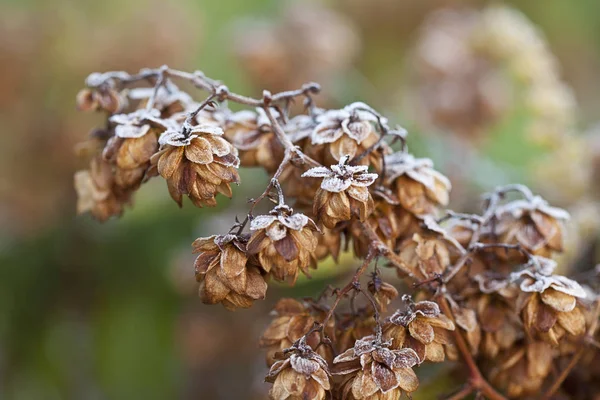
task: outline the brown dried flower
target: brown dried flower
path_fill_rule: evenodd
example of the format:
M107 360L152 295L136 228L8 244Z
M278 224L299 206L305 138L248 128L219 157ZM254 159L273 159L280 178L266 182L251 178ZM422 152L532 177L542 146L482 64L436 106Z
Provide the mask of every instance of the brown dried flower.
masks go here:
M549 257L555 252L563 251L563 222L569 219L569 214L562 209L549 206L547 202L537 195L529 199L513 201L497 209L495 215L496 220L493 225L491 233L495 242L520 245L531 254ZM500 257L523 258L516 251L510 252L499 249L497 252Z
M314 200L313 212L319 222L323 223L328 228L334 228L338 222L347 221L354 217L363 222L373 210L373 200L367 188L377 179L377 174L368 172L368 166L354 166L346 165L349 156L341 157L339 164L333 165L329 168L323 167L312 168L304 173L302 177L323 178Z
M77 210L79 214L90 212L94 217L100 221L105 221L112 216L117 216L122 214L124 205L129 203L131 198L131 192L120 190L115 185L115 178L112 167L109 163L105 161L98 155L91 160L90 169L76 172L74 178L74 184L78 195Z
M78 109L84 111L95 111L102 110L112 114L120 111L123 107L124 100L121 97L118 92L111 88L102 88L100 89L83 89L78 93L76 101Z
M167 129L168 123L158 118L160 114L155 108L151 112L143 108L129 114L116 114L110 117L109 121L115 125L115 136L110 138L103 152L103 158L115 164L115 182L119 187L136 189L141 183L150 164L151 157L157 152L159 147L158 140L159 135Z
M289 279L291 284L295 283L300 270L307 275L309 266L316 266L315 252L318 240L314 235L318 229L312 220L303 214L298 213L294 214L292 209L284 205L279 205L273 209L269 215L256 216L251 223L250 228L253 233L247 247L248 254L252 255L257 254L262 268L276 279L282 281Z
M267 354L266 359L269 366L275 362L275 354L289 347L305 335L314 327L316 323L321 323L325 319L326 311L320 309L309 303L303 302L289 298L283 298L278 301L272 313L274 318L261 337L259 342L260 346L267 349ZM320 333L315 331L306 337L306 342L311 348L319 353L324 358L331 361L333 357L328 346L319 346L321 340ZM325 329L328 336L333 337L333 330L334 320L330 319Z
M501 388L504 388L508 396L512 398L520 398L541 393L540 389L545 379L549 374L552 368L552 360L557 353L545 342L534 341L513 347L508 351L495 358L490 374L489 373L491 382Z
M413 276L421 280L429 279L442 274L450 264L452 253L463 252L462 247L455 239L450 236L430 217L426 217L423 221L423 228L421 233L415 233L411 238L404 241L399 245L398 250L401 260L406 268L411 271Z
M527 269L513 275L524 278L519 286L523 293L518 301L518 308L522 313L523 323L531 337L538 338L558 347L560 338L566 334L579 336L585 333L586 323L584 314L577 304L577 299L585 298L586 294L582 287L576 282L563 276L546 274L548 271L531 270Z
M211 125L195 126L189 130L184 126L183 131L175 130L169 130L162 135L159 140L162 150L154 155L151 161L157 172L166 179L170 195L182 207L182 195L187 195L197 207L207 206L216 206L216 193L221 193L228 197L232 195L230 183L239 183L239 176L237 170L239 163L236 149L222 137L223 133L222 129Z
M515 311L518 292L518 287L505 281L504 284L496 283L496 285L485 282L482 275L478 275L476 279L479 283L480 293L468 302L477 313L478 321L482 331L481 346L482 353L488 358L493 359L501 352L509 349L523 336L521 323L519 318Z
M115 80L126 76L128 74L124 73L108 73L104 74L98 73L92 73L86 79L86 84L88 88L81 90L77 95L76 101L78 109L85 111L95 111L102 110L111 114L119 112L127 105L126 99L115 87Z
M341 387L341 398L352 400L395 400L400 398L403 392L410 394L418 388L419 382L417 377L412 368L420 362L418 355L411 349L390 350L389 343L383 343L374 336L368 336L356 341L354 347L335 357L333 373L347 376Z
M357 310L341 314L336 320L335 340L337 352L343 352L353 347L354 347L356 341L367 336L375 334L377 323L374 316L374 310L370 307L362 307Z
M437 303L429 301L421 301L416 303L408 302L408 309L404 311L397 310L389 319L384 328L384 338L391 340L391 349L410 348L414 350L419 357L420 361L442 362L445 358L445 346L452 345L453 340L450 332L455 330L455 325L450 319L441 313Z
M178 88L172 81L167 81L156 90L153 88L135 88L129 91L128 96L131 100L139 101L138 107L147 107L149 100L153 97L153 108L159 111L160 117L166 119L196 108L197 106L191 96Z
M422 216L435 213L440 206L447 206L449 199L449 192L451 188L450 181L443 175L433 169L433 162L429 159L418 159L408 153L402 152L398 152L385 156L386 174L386 182L390 187L392 191L396 195L399 202L405 209L418 216Z
M368 286L368 291L372 294L374 299L378 306L381 313L387 311L387 307L390 303L392 301L397 298L399 294L396 288L392 285L386 282L383 282L380 277L376 275L369 281Z
M321 356L314 352L311 348L301 341L297 346L292 348L284 355L282 355L283 359L275 362L272 366L265 380L274 384L269 393L269 398L273 400L292 400L296 399L309 400L324 400L331 387L329 371L327 363Z
M245 252L247 238L230 234L222 236L213 235L209 237L196 239L192 245L194 253L200 253L195 262L196 278L200 283L199 293L203 302L207 304L214 304L221 303L226 309L250 308L255 300L264 299L267 288L267 284L258 267L249 259Z
M284 157L284 151L283 147L276 137L272 130L270 122L263 109L259 108L254 112L246 110L232 114L228 119L225 135L240 152L241 165L245 167L261 166L268 172L273 173L277 169Z
M317 147L322 145L326 149L321 161L326 165L340 161L343 157L348 156L350 160L359 155L377 142L379 138L379 135L374 128L373 123L377 121L377 117L373 113L364 110L370 109L370 107L362 103L354 103L340 110L329 110L317 116L317 125L314 129L311 135L311 141L313 146ZM369 163L369 156L361 161L365 164ZM372 152L370 157L376 156L376 153Z

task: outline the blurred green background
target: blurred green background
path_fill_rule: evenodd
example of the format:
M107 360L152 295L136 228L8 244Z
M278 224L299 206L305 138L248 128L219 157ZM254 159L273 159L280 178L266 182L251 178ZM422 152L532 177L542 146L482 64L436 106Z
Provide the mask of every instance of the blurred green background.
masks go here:
M302 280L295 288L270 288L267 301L234 313L202 305L196 295L190 243L199 236L222 232L267 179L261 172L245 171L233 201L222 199L219 209L196 209L187 202L181 211L168 197L164 182L156 181L144 186L136 198L136 205L121 218L100 225L87 216L76 217L72 173L86 165L73 154L73 146L103 119L100 115L77 113L73 101L86 76L93 71L124 70L131 72L164 64L184 70L201 69L209 76L225 81L232 90L256 96L264 88L275 90L295 87L307 80L319 81L324 88L323 104L336 107L359 99L383 110L393 122L402 124L411 130L411 146L419 156L432 156L441 170L456 179L454 199L456 208L473 209L480 191L515 179L533 184L542 178L532 172L532 161L557 151L528 144L523 128L530 115L518 106L476 137L464 137L451 130L431 133L413 112L410 93L415 83L415 49L426 17L439 8L480 8L490 3L477 1L422 0L335 0L320 2L265 0L83 1L63 0L0 0L0 122L3 134L0 149L0 399L262 399L267 387L261 382L267 369L256 341L268 321L267 311L279 296L306 296L318 293L326 280L334 280L349 267L326 265L326 271L311 281ZM509 1L542 29L561 66L561 77L573 88L577 102L575 133L596 144L593 129L600 100L600 3L596 0ZM576 206L583 196L595 207L594 170L587 171L593 179L584 185L585 193L565 200L565 188L550 175L542 185L547 196L564 207ZM576 260L593 250L597 230L591 229L574 250ZM474 151L476 161L464 172L464 158L452 151L456 139ZM560 159L559 169L580 162L578 149ZM584 258L589 268L595 257ZM423 393L414 398L435 398ZM582 168L594 167L586 160Z

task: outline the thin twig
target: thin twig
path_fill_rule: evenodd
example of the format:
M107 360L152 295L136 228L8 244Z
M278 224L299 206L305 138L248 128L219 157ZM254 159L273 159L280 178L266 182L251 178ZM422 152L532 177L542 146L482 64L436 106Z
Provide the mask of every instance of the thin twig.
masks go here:
M479 390L490 400L506 400L506 398L495 390L484 378L476 364L468 348L468 346L460 331L457 328L453 333L456 343L457 348L463 359L469 371L469 386L474 390ZM454 320L448 301L445 296L438 296L438 303L446 316Z

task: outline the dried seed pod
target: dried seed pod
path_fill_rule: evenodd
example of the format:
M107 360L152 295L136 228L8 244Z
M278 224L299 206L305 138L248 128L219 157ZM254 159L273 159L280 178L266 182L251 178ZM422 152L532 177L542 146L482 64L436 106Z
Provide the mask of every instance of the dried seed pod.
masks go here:
M269 366L275 362L275 354L289 347L298 340L309 332L317 323L321 323L324 319L327 313L325 310L319 308L308 302L301 302L297 300L289 298L283 298L277 302L272 313L274 318L262 335L259 342L260 346L267 349L266 361ZM319 346L321 340L320 333L316 331L306 337L306 342L311 348L319 353L325 359L331 361L333 357L331 350L328 346ZM327 336L334 337L333 333L334 319L329 320L325 330Z
M557 355L557 351L552 349L550 345L544 342L535 341L527 343L521 343L515 346L494 359L489 375L491 383L505 390L507 395L512 398L521 398L528 396L539 394L545 379L549 374L552 368L552 360Z
M522 325L518 315L515 311L516 307L516 302L519 290L517 286L507 281L501 281L485 280L482 274L476 277L479 284L480 292L468 301L469 306L477 312L477 318L482 332L481 345L481 351L484 356L493 359L502 351L508 350L513 346L515 342L523 337Z
M412 348L419 357L420 361L441 362L445 360L445 347L454 345L451 332L455 330L455 324L441 312L437 303L429 301L422 301L417 303L409 303L408 309L404 311L397 310L387 321L384 328L384 338L391 340L391 349Z
M451 303L452 312L454 319L457 328L461 330L466 340L472 355L474 356L478 355L482 337L481 328L478 322L476 313L474 309L459 306L456 304ZM451 358L448 353L449 358L455 359L453 353Z
M488 228L489 232L486 236L493 242L511 244L518 244L532 254L548 257L555 252L561 252L563 248L563 223L569 218L569 214L561 209L549 206L547 202L537 195L530 199L514 201L498 208L495 213L495 220ZM516 251L507 251L498 248L497 255L503 259L523 260L523 255Z
M78 109L84 111L105 111L111 114L121 111L127 103L125 99L115 89L108 87L102 87L94 89L87 88L80 91L77 95L76 101Z
M316 260L314 254L317 247L318 240L315 233L318 229L312 220L303 214L294 214L292 209L284 205L279 205L273 209L269 215L258 216L252 220L250 228L253 232L247 247L248 254L257 255L262 268L276 279L280 281L289 280L291 284L295 283L300 270L308 276L308 266L316 267Z
M151 160L153 168L149 173L157 173L166 179L170 195L182 207L182 196L187 195L197 207L217 205L215 197L219 192L230 198L232 194L230 183L239 183L239 176L237 170L239 166L239 160L236 149L222 137L223 133L221 128L209 125L192 127L189 131L184 126L183 131L169 130L162 135L159 140L162 150L154 155Z
M334 228L338 222L347 221L354 217L364 222L373 209L373 200L368 188L377 178L377 174L368 172L368 166L347 166L348 156L341 158L340 163L329 168L323 167L316 167L305 172L301 177L322 178L321 186L315 195L313 212L319 222L323 223L327 228Z
M138 107L141 108L147 107L149 99L153 97L153 102L152 107L158 110L161 118L170 118L182 113L186 113L186 111L193 110L198 106L189 94L182 91L170 80L166 80L156 91L155 88L136 88L129 90L128 95L129 99L139 102Z
M403 152L397 152L385 157L386 173L386 183L391 189L404 209L405 209L418 216L423 216L435 213L440 206L447 206L449 199L449 192L451 188L450 181L443 175L433 169L433 162L429 159L418 159L410 154Z
M130 203L132 194L131 191L121 189L115 185L115 178L112 166L98 155L91 160L89 170L84 170L76 172L74 176L74 184L78 196L77 207L78 214L89 212L100 221L104 221L113 216L121 216L125 205Z
M459 254L463 251L462 246L443 229L430 217L424 217L421 233L416 233L409 239L404 240L398 247L400 259L404 264L405 268L411 271L413 276L420 280L426 280L442 274L450 264L452 254Z
M586 325L585 316L581 308L577 303L578 299L586 298L586 294L582 287L576 282L563 276L545 274L539 271L524 270L515 275L523 277L520 288L523 293L518 300L518 309L521 313L524 326L530 336L544 341L554 346L558 346L562 337L566 335L579 336L585 333Z
M323 228L321 235L317 235L318 241L317 247L314 254L317 260L322 260L330 256L337 262L339 257L340 252L342 243L342 237L343 233L339 230L335 229Z
M273 383L273 387L269 390L269 398L273 400L291 400L295 399L312 400L324 400L331 387L329 369L326 361L305 344L301 342L298 346L290 349L285 355L281 355L283 359L276 362L272 365L265 381Z
M240 155L241 165L245 167L259 166L264 168L267 172L271 173L275 172L285 156L283 147L272 130L270 122L264 110L259 108L254 112L246 110L235 113L229 117L225 133L226 138L240 151ZM277 119L278 115L277 111L272 111Z
M363 103L354 103L340 110L329 110L316 117L317 124L311 135L311 142L315 151L320 151L322 156L317 158L323 165L329 165L340 161L343 157L348 156L350 160L364 152L378 141L379 135L372 124L378 120L375 115L365 110L371 108ZM371 152L368 157L363 158L360 162L365 165L380 165L378 152Z
M141 109L129 114L116 114L110 117L109 121L115 125L115 136L110 138L103 152L103 158L115 164L115 182L119 187L137 189L141 183L150 164L150 159L159 149L158 138L171 124L167 121L159 118L160 112L155 109L150 110Z
M375 334L377 324L374 315L373 309L369 306L347 313L340 315L336 321L335 339L336 347L339 352L343 352L353 347L356 341L367 336Z
M392 301L398 297L398 292L396 288L392 285L386 282L383 282L379 276L375 276L368 282L368 290L373 296L379 308L380 312L387 312L387 307L390 303Z
M390 350L389 343L383 343L374 336L368 336L356 341L354 347L342 353L334 359L333 373L339 375L347 375L341 386L341 398L353 400L399 399L403 393L410 394L418 388L419 382L417 377L412 368L420 362L418 355L411 349Z
M267 288L267 284L259 268L246 256L246 248L247 238L230 234L222 236L213 235L209 237L196 239L192 245L194 253L200 253L195 262L196 278L200 283L199 293L203 302L207 304L214 304L221 303L226 309L250 308L255 300L264 299Z

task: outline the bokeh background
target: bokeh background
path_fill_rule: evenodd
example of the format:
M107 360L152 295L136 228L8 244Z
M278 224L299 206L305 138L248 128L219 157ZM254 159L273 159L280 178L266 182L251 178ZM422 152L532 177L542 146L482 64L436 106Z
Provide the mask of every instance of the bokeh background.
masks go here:
M0 262L0 399L261 399L267 388L262 382L266 368L256 340L268 322L268 311L279 296L315 296L326 283L340 281L354 263L347 256L339 266L328 261L312 281L301 280L295 288L270 287L267 300L235 313L202 305L197 297L190 244L196 237L223 231L267 179L260 171L245 171L233 201L222 200L218 209L197 209L187 202L181 211L169 198L162 181L151 182L138 193L135 206L120 219L98 224L88 216L76 216L72 174L85 165L72 150L103 117L76 112L74 98L89 72L112 70L130 71L167 64L178 69L200 69L236 91L252 95L295 87L308 80L322 83L321 104L333 107L362 99L411 131L410 146L417 155L430 157L454 181L453 206L460 210L477 210L478 194L499 184L522 181L573 214L568 247L561 267L571 271L593 269L597 259L600 128L597 124L600 101L600 5L597 0L561 0L496 2L436 0L339 0L321 1L241 0L104 1L62 0L0 0ZM436 377L424 378L424 390L414 398L428 400L430 387L449 385Z

